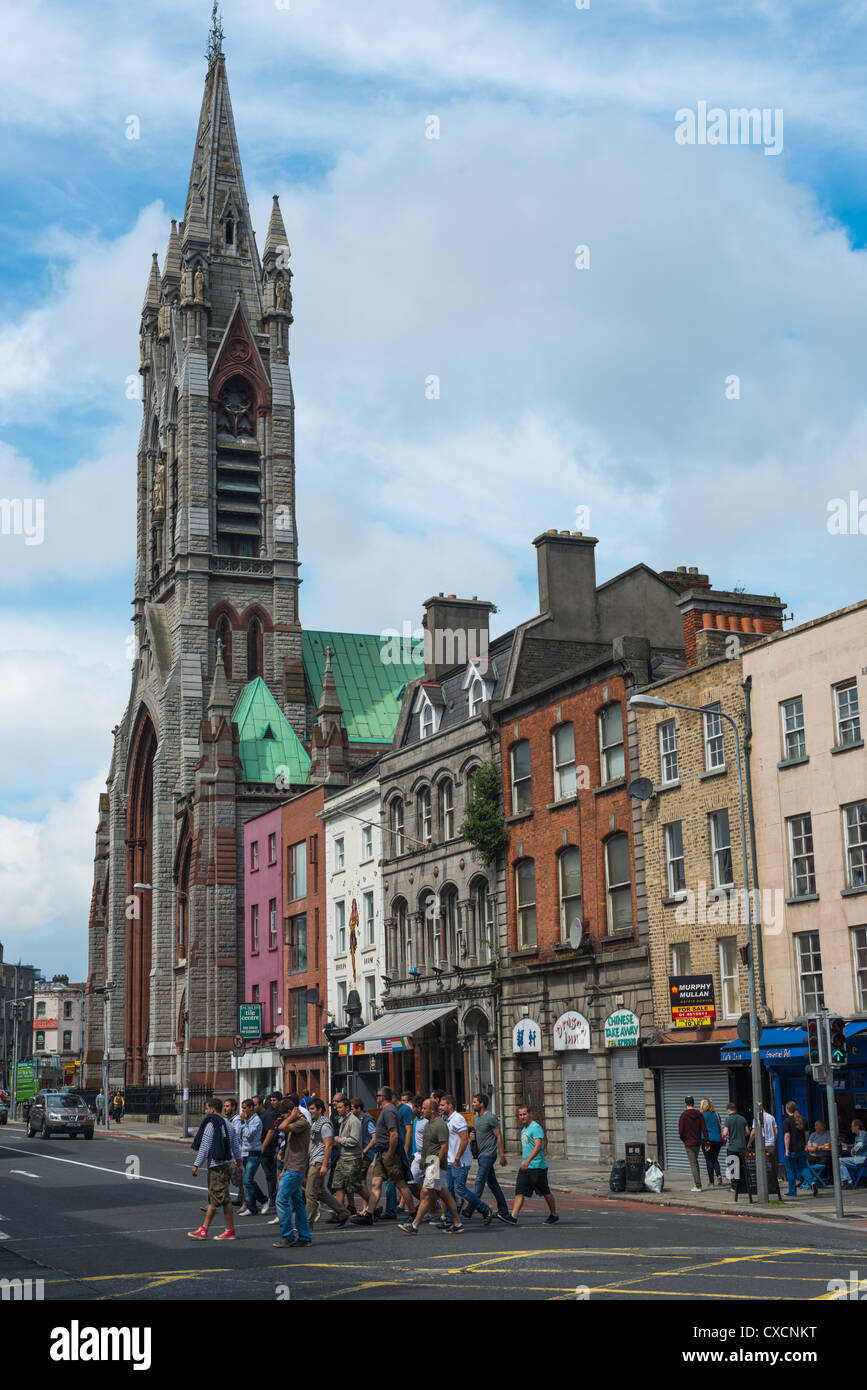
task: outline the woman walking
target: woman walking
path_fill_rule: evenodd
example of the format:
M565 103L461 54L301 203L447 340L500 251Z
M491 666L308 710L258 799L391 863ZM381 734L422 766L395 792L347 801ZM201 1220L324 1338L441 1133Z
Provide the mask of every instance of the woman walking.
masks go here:
M719 1118L715 1111L713 1104L709 1098L702 1098L700 1109L704 1119L707 1132L707 1139L704 1146L704 1156L707 1169L709 1184L712 1188L716 1176L719 1186L724 1185L718 1157L722 1144L722 1136Z
M798 1180L802 1174L807 1180L807 1184L816 1192L816 1182L812 1181L805 1151L807 1138L806 1122L798 1111L794 1101L790 1101L785 1105L786 1117L782 1126L785 1151L785 1162L788 1179L787 1197L797 1196Z

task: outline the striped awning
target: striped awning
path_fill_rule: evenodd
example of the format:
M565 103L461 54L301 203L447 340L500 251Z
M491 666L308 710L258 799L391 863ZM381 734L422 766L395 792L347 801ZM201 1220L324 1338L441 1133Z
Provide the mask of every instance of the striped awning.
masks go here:
M413 1036L429 1024L456 1011L456 1004L394 1010L379 1017L352 1034L338 1045L338 1052L340 1056L370 1055L379 1053L412 1050Z

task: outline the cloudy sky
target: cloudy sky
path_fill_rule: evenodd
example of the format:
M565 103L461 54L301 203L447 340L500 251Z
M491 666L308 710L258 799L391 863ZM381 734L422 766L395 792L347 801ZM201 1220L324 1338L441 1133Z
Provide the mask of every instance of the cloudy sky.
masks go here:
M498 631L537 611L532 536L549 527L574 528L577 509L587 506L601 580L642 559L657 569L696 564L718 586L782 595L798 622L864 597L865 537L828 534L828 500L866 488L864 370L867 293L867 111L863 102L867 3L841 0L819 15L813 0L754 0L708 6L677 0L498 0L408 4L403 0L224 0L225 51L239 141L260 247L273 193L279 192L292 251L298 491L304 625L376 632L420 619L422 600L437 590L482 595L499 604ZM0 56L3 267L0 271L0 497L44 500L44 543L0 533L0 728L0 934L7 956L84 976L96 802L128 691L138 402L126 393L138 364L137 324L152 250L164 253L171 216L181 217L204 79L208 0L62 3L8 4ZM782 111L783 146L678 143L678 113L700 106ZM440 399L427 399L425 380L439 377Z

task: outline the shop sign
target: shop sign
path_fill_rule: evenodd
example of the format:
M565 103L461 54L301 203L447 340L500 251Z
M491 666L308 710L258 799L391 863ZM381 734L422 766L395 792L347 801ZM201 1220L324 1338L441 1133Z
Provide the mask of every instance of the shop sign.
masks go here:
M525 1016L513 1027L513 1053L541 1053L541 1029L536 1021Z
M560 1016L554 1025L553 1032L555 1051L575 1050L590 1050L590 1030L589 1025L585 1017L576 1011L571 1011Z
M605 1020L604 1029L605 1047L626 1047L637 1046L639 1039L639 1019L632 1011L623 1009L613 1013Z
M695 976L669 976L669 985L671 1005L671 1015L674 1028L693 1028L711 1025L715 1022L715 1000L713 975L697 975Z
M259 1041L262 1036L262 1003L238 1003L238 1032L243 1039Z

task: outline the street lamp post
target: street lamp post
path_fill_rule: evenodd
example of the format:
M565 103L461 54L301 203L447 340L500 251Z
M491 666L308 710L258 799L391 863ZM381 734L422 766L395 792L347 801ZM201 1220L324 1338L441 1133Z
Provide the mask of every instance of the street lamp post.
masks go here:
M756 1188L758 1200L767 1204L769 1195L762 1114L763 1110L759 1045L759 1026L754 961L753 930L746 827L746 811L741 760L741 742L736 720L721 710L717 712L732 728L735 740L744 881L746 901L746 930L748 961L748 990L753 1121L756 1146ZM630 697L628 704L630 708L677 709L704 715L703 708L673 702L647 694L637 694Z

